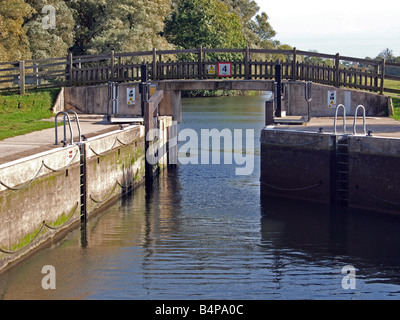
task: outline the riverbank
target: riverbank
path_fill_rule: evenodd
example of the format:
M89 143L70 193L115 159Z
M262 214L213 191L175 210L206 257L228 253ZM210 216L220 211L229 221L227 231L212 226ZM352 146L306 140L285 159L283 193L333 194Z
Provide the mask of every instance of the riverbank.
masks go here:
M48 89L46 90L38 90L24 95L14 94L4 94L0 95L0 140L15 136L24 134L49 128L53 127L53 124L41 120L48 119L54 116L53 108L61 89Z
M400 121L400 98L392 97L393 107L393 112L394 110L393 116L392 116L395 120Z

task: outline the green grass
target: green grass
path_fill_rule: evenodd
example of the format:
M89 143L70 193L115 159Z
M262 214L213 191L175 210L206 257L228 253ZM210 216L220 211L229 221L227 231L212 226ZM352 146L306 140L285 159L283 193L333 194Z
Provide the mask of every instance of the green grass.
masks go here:
M399 121L400 121L400 98L392 97L394 113L392 117L393 118Z
M384 87L387 88L393 89L400 90L400 81L390 80L385 80L384 83ZM400 97L400 94L399 94L384 92L384 94L391 95L389 96L396 97Z
M39 121L42 119L47 119L53 117L52 109L60 89L50 89L28 93L22 96L17 94L6 94L0 95L0 140L24 134L31 132L54 127L54 123L47 121Z

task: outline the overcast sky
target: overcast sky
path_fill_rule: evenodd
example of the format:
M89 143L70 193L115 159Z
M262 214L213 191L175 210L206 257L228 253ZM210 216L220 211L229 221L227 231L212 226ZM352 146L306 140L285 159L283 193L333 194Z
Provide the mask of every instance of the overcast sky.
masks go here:
M275 38L283 44L288 44L300 50L317 50L318 52L332 54L339 53L344 56L363 58L368 56L373 58L386 48L392 49L395 56L400 56L400 0L363 1L359 0L336 0L332 1L310 0L305 1L293 0L255 0L260 7L260 12L266 12L269 17L269 22L277 33Z

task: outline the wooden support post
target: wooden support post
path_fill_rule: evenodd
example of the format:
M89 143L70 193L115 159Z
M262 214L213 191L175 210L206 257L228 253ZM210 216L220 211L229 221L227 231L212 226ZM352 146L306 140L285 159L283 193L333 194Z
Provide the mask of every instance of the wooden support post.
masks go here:
M25 94L25 61L20 61L19 63L19 67L20 83L19 81L20 94L23 95Z
M385 65L386 63L384 58L381 63L381 75L380 90L380 94L384 95L383 94L384 90L384 86L385 70Z
M112 50L110 55L110 59L111 75L111 81L114 81L115 76L114 71L114 59L115 55L114 50Z
M249 61L250 63L250 57L249 46L246 46L244 59L245 69L245 79L249 79L251 78L250 73L251 73L250 66Z
M292 70L292 80L295 81L297 80L297 50L295 46L293 49L293 53Z
M68 64L69 80L68 78L69 82L69 85L72 86L73 84L73 54L71 53L69 53L68 58Z
M39 77L38 74L38 68L36 64L34 64L33 72L34 72L33 76L34 82L34 86L37 87L39 83L38 78Z
M152 70L152 79L153 81L157 80L157 69L156 50L157 49L153 48L153 53Z
M149 101L144 101L144 115L145 137L145 181L146 185L150 185L153 177L153 165L150 161L153 145L153 118L153 103Z
M201 80L203 79L203 53L202 46L199 47L198 60L198 79Z
M338 52L335 57L335 86L338 87L339 87L340 79L340 56Z

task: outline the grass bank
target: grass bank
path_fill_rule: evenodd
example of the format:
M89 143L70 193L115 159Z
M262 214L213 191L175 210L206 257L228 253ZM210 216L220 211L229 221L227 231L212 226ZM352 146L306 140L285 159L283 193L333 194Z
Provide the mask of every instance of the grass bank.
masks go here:
M17 94L6 94L0 95L0 140L19 135L25 134L31 132L54 127L54 122L40 121L42 119L47 119L53 117L52 109L60 89L48 89L29 93L22 96Z
M384 83L384 87L387 88L393 89L400 90L400 81L389 80L385 80ZM397 97L400 98L400 94L399 94L384 92L384 94L389 95L393 97Z
M394 113L392 117L393 118L399 121L400 121L400 98L394 97L392 97Z

